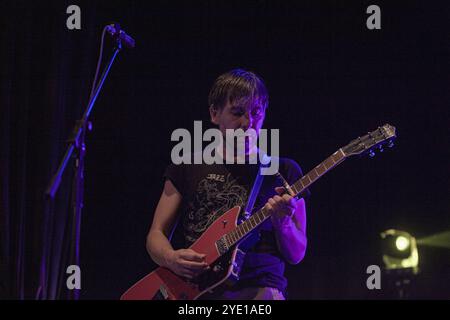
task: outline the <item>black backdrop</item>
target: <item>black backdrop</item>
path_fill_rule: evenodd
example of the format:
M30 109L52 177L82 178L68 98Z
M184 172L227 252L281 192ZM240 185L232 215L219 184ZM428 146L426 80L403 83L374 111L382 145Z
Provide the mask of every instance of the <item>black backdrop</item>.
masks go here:
M399 135L396 147L372 159L353 160L345 163L314 186L308 206L308 251L303 263L288 267L290 299L362 298L385 298L383 291L372 292L366 289L367 265L381 263L378 248L379 232L391 227L409 231L418 238L450 229L448 168L449 148L449 5L444 1L376 1L382 11L382 30L366 29L366 9L373 1L282 2L268 1L195 1L183 3L167 1L76 1L81 9L81 30L68 31L66 9L73 1L10 1L1 3L1 192L0 196L1 224L1 296L9 298L35 298L39 285L39 266L46 235L50 234L53 266L47 270L50 277L63 277L68 261L62 260L67 249L68 217L71 169L67 173L52 208L43 201L43 192L65 149L64 141L85 106L94 72L102 26L117 20L137 41L136 49L121 52L92 114L93 128L87 139L86 188L81 241L82 299L117 299L126 288L154 267L144 249L145 238L163 183L161 176L170 158L170 133L177 128L192 129L194 120L207 120L207 93L216 76L237 66L253 70L265 79L271 98L265 128L281 128L281 154L297 160L306 172L354 137L385 123L396 125ZM423 248L422 272L412 293L415 298L450 297L446 283L450 280L448 250ZM65 292L54 289L47 297L65 297ZM112 52L109 40L105 49L105 59Z

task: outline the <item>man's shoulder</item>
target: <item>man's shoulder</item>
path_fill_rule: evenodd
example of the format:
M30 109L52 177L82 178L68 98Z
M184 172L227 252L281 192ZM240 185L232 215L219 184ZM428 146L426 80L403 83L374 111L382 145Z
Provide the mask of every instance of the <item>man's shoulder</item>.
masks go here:
M302 172L301 168L299 164L296 160L286 157L271 157L271 161L275 161L274 160L278 161L280 169L280 171L290 171L290 170Z
M199 163L195 163L194 158L194 154L192 154L191 160L186 162L176 163L171 162L167 165L167 169L172 170L181 171L186 173L201 170L209 170L212 168L218 169L216 168L221 167L227 164L223 162L208 164L203 161ZM287 157L280 157L270 156L270 162L277 162L278 164L280 173L287 172L297 172L302 173L301 167L297 161L291 158ZM261 159L258 159L258 163L260 163ZM264 159L263 163L266 161Z
M214 170L223 170L223 163L216 163L208 164L203 161L196 162L193 157L190 161L185 161L178 163L170 162L166 167L166 171L173 171L177 172L182 175L188 176L202 174L209 171Z

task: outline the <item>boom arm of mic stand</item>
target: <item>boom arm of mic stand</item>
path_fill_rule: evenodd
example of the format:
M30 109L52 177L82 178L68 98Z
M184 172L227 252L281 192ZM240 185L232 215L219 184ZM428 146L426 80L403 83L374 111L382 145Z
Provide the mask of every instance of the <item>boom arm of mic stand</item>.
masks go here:
M69 144L64 155L56 172L52 178L46 190L45 195L51 198L54 198L57 191L61 182L62 176L73 153L75 149L81 148L83 143L80 143L80 138L82 135L82 131L85 130L88 118L92 110L100 91L114 61L117 55L121 48L121 46L117 46L114 51L109 63L105 69L102 75L99 83L93 95L91 100L90 100L81 120L78 120L68 140Z

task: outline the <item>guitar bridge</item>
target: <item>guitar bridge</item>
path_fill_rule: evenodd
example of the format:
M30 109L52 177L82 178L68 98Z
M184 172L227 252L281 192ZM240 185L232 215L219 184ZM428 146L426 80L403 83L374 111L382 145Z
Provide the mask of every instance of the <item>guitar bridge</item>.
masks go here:
M167 291L165 287L166 286L161 285L159 291L161 294L164 300L168 299L168 295L169 296Z

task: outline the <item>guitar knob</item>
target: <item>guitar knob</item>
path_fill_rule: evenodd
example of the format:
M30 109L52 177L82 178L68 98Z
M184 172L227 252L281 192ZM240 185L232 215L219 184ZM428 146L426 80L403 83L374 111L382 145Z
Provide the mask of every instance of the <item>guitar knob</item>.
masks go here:
M372 150L370 150L369 153L369 155L371 158L375 156L375 152Z
M214 273L215 272L219 272L223 270L222 269L219 265L215 265L213 268Z
M379 149L379 151L382 152L384 151L382 146L380 144Z
M389 148L392 148L394 145L393 141L391 140L388 145Z

